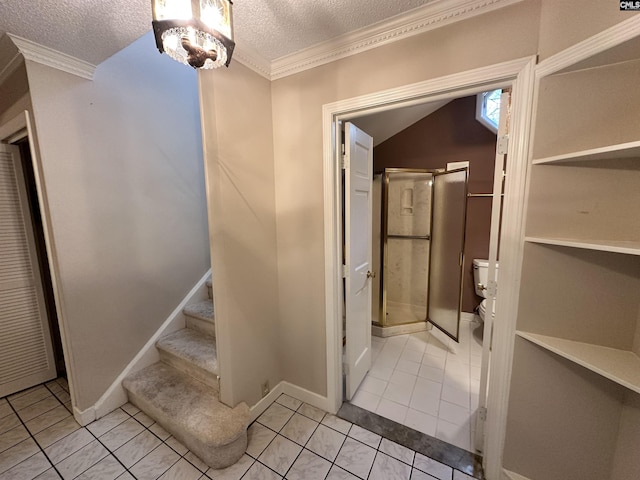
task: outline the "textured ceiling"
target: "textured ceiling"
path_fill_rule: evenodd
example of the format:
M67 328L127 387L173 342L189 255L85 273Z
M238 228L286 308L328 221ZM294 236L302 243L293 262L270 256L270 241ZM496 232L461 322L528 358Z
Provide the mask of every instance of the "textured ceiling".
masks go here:
M8 32L97 65L150 30L152 0L0 0L0 33ZM234 5L234 22L236 41L241 49L244 44L266 60L273 60L354 30L382 21L390 17L424 5L443 0L339 0L235 0Z

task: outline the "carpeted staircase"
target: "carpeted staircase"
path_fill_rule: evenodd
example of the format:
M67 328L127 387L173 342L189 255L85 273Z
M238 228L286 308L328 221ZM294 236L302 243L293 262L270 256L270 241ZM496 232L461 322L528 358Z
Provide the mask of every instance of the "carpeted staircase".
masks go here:
M131 402L151 417L212 468L224 468L236 462L245 453L247 442L247 428L249 421L249 410L246 404L242 403L232 409L219 402L218 365L216 355L214 315L210 279L207 283L210 299L186 307L183 312L186 320L186 328L161 338L156 344L161 361L131 375L122 382Z

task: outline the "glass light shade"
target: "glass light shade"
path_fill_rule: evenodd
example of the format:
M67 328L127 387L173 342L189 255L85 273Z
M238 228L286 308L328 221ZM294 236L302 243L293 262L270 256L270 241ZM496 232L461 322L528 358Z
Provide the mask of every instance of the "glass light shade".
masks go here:
M233 4L228 0L152 0L153 14L153 25L157 48L179 62L190 65L195 68L216 68L224 65L228 66L234 48L231 10Z

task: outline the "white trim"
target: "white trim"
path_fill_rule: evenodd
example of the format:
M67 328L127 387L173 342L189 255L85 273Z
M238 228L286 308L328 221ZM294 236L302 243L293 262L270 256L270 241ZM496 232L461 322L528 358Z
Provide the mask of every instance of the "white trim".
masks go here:
M530 151L530 135L532 124L535 84L535 61L531 60L518 74L512 85L512 101L510 139L507 155L507 169L509 173L505 178L505 188L500 239L500 262L501 292L496 301L492 353L490 360L491 381L489 385L487 399L487 418L485 426L484 467L487 478L498 478L502 468L502 458L506 431L509 391L521 276L521 269L523 253L526 200Z
M250 418L249 423L251 423L257 419L283 392L283 383L281 380L275 387L270 390L270 392L250 408Z
M122 382L127 376L159 361L160 357L155 345L157 340L161 337L185 327L185 319L182 311L186 305L208 298L207 293L206 281L211 275L210 268L190 291L137 354L129 363L95 404L86 411L93 409L95 419L100 418L126 403L128 399L126 392L122 386Z
M96 412L93 406L85 410L81 411L77 407L73 406L73 415L77 423L81 426L85 426L96 420Z
M51 67L92 81L96 66L66 54L15 35L7 33L8 36L18 49L25 59Z
M294 74L384 45L432 30L482 14L520 2L521 0L444 0L433 2L392 18L321 43L292 54L271 61L270 78L274 80Z
M285 394L295 398L303 402L330 413L336 413L337 411L331 411L327 408L328 402L328 398L317 394L298 386L285 381L281 381L271 390L269 394L264 397L250 408L250 423L257 419L281 394Z
M384 91L323 105L323 145L326 319L327 365L327 406L329 411L337 411L342 399L342 369L340 344L342 344L341 275L340 263L342 254L340 236L341 213L340 208L339 168L336 142L338 122L364 112L383 111L407 105L461 97L493 87L512 85L514 101L514 122L509 150L510 165L518 160L521 165L510 167L510 175L507 179L506 201L509 205L502 235L505 260L518 261L517 251L522 248L523 236L520 231L523 218L517 218L524 206L524 180L527 168L535 57L528 57ZM500 355L493 355L491 364L492 386L488 404L494 411L491 419L496 427L487 438L492 447L485 457L488 478L496 478L500 475L506 419L506 405L511 359L508 355L512 350L513 334L506 328L497 332L501 341L510 344L501 348ZM505 268L502 301L498 311L512 324L516 316L515 301L507 302L506 297L517 297L519 267ZM514 331L516 325L508 325Z
M327 412L336 414L337 410L332 412L328 407L328 400L326 396L322 396L303 388L285 381L283 381L283 393L293 397L315 407Z
M0 136L5 137L18 132L26 128L27 132L38 201L43 228L44 237L47 254L56 310L62 345L70 396L75 416L77 400L75 385L75 378L76 368L66 322L66 312L61 285L59 269L57 261L57 253L54 240L51 217L48 205L46 188L40 163L39 150L37 146L37 131L34 130L28 109L8 121L0 127ZM87 416L83 413L79 418L90 418Z
M241 47L236 46L233 55L233 60L238 62L249 68L263 77L271 81L271 63L267 60L261 57L259 54L249 47L244 44Z
M640 15L635 15L623 21L556 54L541 61L535 69L535 74L537 78L543 77L560 71L592 56L617 46L638 36L638 31L640 31Z

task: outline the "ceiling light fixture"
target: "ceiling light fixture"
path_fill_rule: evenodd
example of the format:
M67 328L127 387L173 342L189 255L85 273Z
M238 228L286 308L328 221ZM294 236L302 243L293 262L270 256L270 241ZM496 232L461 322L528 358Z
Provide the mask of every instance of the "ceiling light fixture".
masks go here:
M157 47L161 53L166 53L176 61L198 68L210 69L229 65L234 48L232 21L232 2L228 0L152 0L153 19L152 23Z

